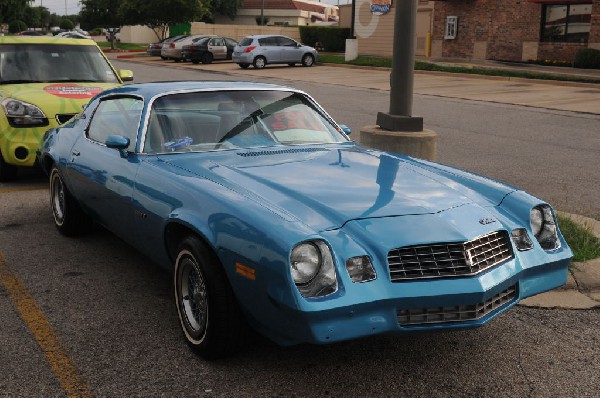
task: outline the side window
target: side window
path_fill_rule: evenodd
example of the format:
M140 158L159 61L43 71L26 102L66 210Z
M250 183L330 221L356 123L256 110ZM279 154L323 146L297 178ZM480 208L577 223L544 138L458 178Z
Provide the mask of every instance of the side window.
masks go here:
M293 40L289 38L285 37L278 37L277 40L278 41L280 46L296 47L296 42Z
M266 37L258 40L261 46L278 46L278 44L275 37Z
M102 101L93 114L87 133L88 138L94 141L104 144L109 135L119 135L127 137L131 140L127 151L134 151L136 144L138 127L140 122L143 105L143 101L139 98L125 97L119 97Z

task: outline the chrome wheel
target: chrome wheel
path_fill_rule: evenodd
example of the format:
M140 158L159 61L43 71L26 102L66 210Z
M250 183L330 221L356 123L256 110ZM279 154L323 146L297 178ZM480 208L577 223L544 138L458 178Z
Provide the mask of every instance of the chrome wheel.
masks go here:
M184 238L178 246L174 263L174 296L181 327L187 343L192 349L205 358L212 359L228 355L239 349L245 335L245 323L241 314L239 307L221 263L211 248L194 235Z
M314 63L314 57L310 54L305 54L302 59L302 65L306 67L309 67L313 65Z
M54 219L57 226L62 226L64 222L65 214L65 189L63 183L56 169L52 171L51 180L51 203Z
M261 69L265 67L266 65L266 60L264 57L260 56L258 57L256 57L253 64L256 69Z
M183 250L179 255L177 262L177 267L176 292L181 319L184 330L189 339L195 343L201 342L204 338L208 322L208 299L207 290L204 277L197 262L190 251Z

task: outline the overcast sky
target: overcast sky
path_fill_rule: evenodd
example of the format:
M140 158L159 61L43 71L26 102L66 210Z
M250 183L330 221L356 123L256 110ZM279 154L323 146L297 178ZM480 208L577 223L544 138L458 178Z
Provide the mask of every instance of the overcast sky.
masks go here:
M34 0L31 6L43 6L47 8L50 12L60 15L67 15L78 14L80 10L79 0ZM340 5L349 3L350 0L322 0L322 2L335 5L340 4ZM319 0L312 0L317 1Z

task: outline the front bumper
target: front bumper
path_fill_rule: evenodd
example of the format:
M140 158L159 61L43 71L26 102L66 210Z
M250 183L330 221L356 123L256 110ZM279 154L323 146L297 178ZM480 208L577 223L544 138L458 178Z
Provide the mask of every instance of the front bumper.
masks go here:
M40 145L43 136L46 131L51 128L57 127L58 123L54 119L49 119L49 126L29 128L13 128L6 123L0 132L0 150L6 163L15 166L24 166L29 167L33 166L36 160L36 152Z
M570 256L554 262L527 269L515 274L517 260L513 260L474 277L390 283L384 275L379 282L369 286L369 283L348 285L338 298L331 300L314 300L302 309L286 307L278 302L280 320L276 328L260 329L276 342L286 345L304 342L323 344L387 333L394 333L459 329L480 327L525 298L566 284Z

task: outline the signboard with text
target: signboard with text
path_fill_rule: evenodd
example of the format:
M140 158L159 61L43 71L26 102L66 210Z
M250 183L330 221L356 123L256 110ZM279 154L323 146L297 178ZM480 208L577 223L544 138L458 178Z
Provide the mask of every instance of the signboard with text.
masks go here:
M371 4L370 9L371 9L371 13L375 15L381 15L385 14L389 12L391 8L392 0L371 0Z

